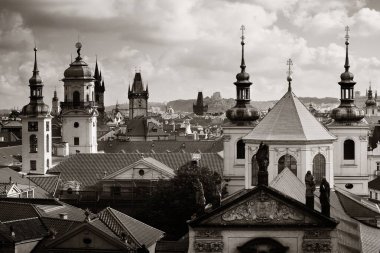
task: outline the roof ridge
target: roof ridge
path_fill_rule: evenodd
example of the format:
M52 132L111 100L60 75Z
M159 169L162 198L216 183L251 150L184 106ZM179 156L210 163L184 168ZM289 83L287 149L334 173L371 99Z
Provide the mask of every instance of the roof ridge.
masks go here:
M298 97L296 97L294 93L290 90L289 92L291 96L291 99L293 103L294 107L296 111L296 115L300 125L302 126L301 129L302 129L302 133L305 139L307 139L304 129L305 129L305 127L302 120L301 121L300 115L300 111L299 111L295 101L295 97L300 103L302 101L299 101ZM302 105L304 104L302 103L301 103Z

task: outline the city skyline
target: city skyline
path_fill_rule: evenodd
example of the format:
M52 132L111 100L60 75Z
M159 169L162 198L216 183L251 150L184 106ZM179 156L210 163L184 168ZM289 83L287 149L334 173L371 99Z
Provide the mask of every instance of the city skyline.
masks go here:
M343 70L345 51L344 40L346 24L350 26L350 70L355 76L356 90L365 91L371 80L373 89L380 88L380 53L376 49L376 42L380 35L380 29L376 25L380 20L380 5L374 1L264 1L186 1L49 1L35 0L31 1L1 1L0 6L0 51L2 55L0 62L0 108L22 107L28 100L28 79L32 76L34 52L33 47L37 45L39 70L45 85L44 89L45 103L50 104L55 87L61 100L63 96L63 72L69 65L71 56L76 57L75 44L79 39L83 45L82 54L85 60L94 71L96 56L106 85L105 105L128 101L128 85L132 83L135 70L141 70L144 82L149 84L150 100L160 102L178 99L195 99L199 90L203 91L204 96L211 96L213 92L220 90L222 97L235 98L235 76L240 70L240 25L245 25L247 71L253 84L251 88L251 100L279 100L287 89L286 74L288 57L293 59L293 89L297 96L339 97L339 77Z

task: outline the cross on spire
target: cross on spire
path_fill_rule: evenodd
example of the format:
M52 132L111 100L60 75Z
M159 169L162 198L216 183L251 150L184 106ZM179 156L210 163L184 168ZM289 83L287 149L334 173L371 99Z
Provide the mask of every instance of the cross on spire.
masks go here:
M350 37L349 38L349 33L350 29L349 26L346 26L345 29L346 33L345 37L346 41L348 41Z
M287 78L288 84L288 91L291 91L291 83L292 79L291 74L293 73L291 69L291 67L293 64L292 60L289 58L287 61L288 69L287 74L288 74Z
M245 26L243 24L240 29L242 31L242 35L241 38L243 42L245 38L244 34L245 30Z

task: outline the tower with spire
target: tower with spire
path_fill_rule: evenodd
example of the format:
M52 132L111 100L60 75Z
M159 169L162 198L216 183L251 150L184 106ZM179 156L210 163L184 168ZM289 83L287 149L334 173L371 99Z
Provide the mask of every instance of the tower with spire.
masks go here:
M44 85L39 73L37 62L37 49L35 46L34 50L35 56L33 74L29 80L30 94L30 102L22 108L22 141L23 139L22 148L22 171L29 174L45 174L47 170L51 168L52 159L51 140L52 142L51 127L51 118L49 106L44 103L43 98L43 87Z
M97 119L98 113L95 98L95 79L87 63L83 61L80 53L82 46L81 42L77 42L76 45L78 55L75 60L75 61L70 64L70 67L65 70L63 79L64 85L64 100L61 104L62 126L62 141L69 143L69 153L97 153Z
M365 103L365 112L366 116L377 116L378 111L377 108L377 92L374 97L373 95L373 91L372 90L371 83L370 81L369 89L367 92L367 99Z
M148 101L149 95L148 86L147 84L145 89L144 86L142 79L141 72L136 72L132 86L128 88L129 110L129 119L139 118L143 117L147 117L148 113Z
M55 117L59 115L59 100L57 95L57 91L55 90L54 89L54 94L52 100L52 108L51 115Z
M208 110L208 105L205 105L203 99L203 95L202 91L199 91L198 94L197 99L195 104L193 104L193 112L197 115L204 115Z
M236 87L236 105L225 112L229 122L223 125L224 141L224 168L223 175L228 183L227 190L230 194L244 188L245 163L246 153L245 144L242 138L250 132L255 126L260 116L258 110L250 105L250 87L253 83L249 81L250 75L245 71L246 69L244 54L245 38L244 34L245 30L245 26L241 26L241 30L242 34L241 39L241 60L240 71L236 76L236 80L234 84Z
M331 115L333 122L328 125L328 129L338 138L334 145L334 172L335 184L339 187L360 195L364 195L368 193L368 183L367 158L368 134L369 128L367 122L363 119L365 115L364 110L358 108L354 102L354 87L356 83L354 80L354 75L350 72L349 55L349 28L347 25L346 29L345 44L346 48L345 63L344 67L345 71L340 75L341 80L338 84L340 85L341 103L337 108L333 109Z
M102 76L101 72L99 69L97 59L96 60L95 71L94 75L95 91L95 100L99 114L99 119L103 120L105 115L104 116L105 111L104 100L104 95L105 89L104 80Z

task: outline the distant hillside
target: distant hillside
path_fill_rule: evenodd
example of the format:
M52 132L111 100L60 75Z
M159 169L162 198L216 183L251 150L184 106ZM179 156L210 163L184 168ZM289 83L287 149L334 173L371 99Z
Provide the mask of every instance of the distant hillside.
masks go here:
M166 106L164 103L156 102L149 102L149 107L160 107L164 111L167 105L168 107L170 106L177 112L193 112L193 104L197 101L194 99L190 99L186 100L180 99L168 102ZM209 97L205 97L203 102L209 106L208 112L213 113L220 112L224 112L235 105L235 99L231 98L220 98L214 99ZM324 104L338 104L340 99L329 97L324 98L310 97L300 97L299 99L307 106L311 103L318 106ZM261 110L266 110L274 106L277 101L251 101L251 105ZM128 109L128 104L119 104L121 109ZM105 107L107 111L112 111L115 107L115 105Z

